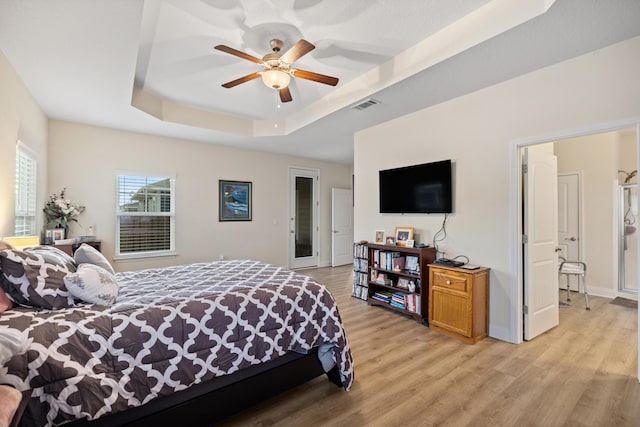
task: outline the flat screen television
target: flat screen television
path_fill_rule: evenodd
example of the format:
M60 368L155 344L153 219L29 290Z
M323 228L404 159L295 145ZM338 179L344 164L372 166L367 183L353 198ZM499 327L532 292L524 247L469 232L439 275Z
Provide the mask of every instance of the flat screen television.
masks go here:
M379 191L380 213L452 213L452 165L451 160L441 161L379 171Z

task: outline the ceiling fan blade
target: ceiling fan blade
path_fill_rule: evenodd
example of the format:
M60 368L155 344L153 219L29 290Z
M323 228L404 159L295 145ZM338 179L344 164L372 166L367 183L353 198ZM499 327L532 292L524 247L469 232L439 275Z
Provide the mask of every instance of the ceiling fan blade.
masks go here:
M286 63L291 64L314 49L315 49L315 46L309 42L303 39L301 39L286 52L282 55L280 59Z
M245 76L221 85L226 88L231 88L238 85L252 80L261 77L261 73L256 72Z
M284 88L279 90L279 94L281 102L285 103L286 102L290 102L292 101L292 97L288 86Z
M242 58L259 64L263 63L262 59L256 57L232 48L225 45L217 45L213 48L223 52Z
M321 83L333 86L336 86L339 81L339 79L335 77L329 76L308 71L304 70L297 69L293 69L292 72L293 76L296 77Z

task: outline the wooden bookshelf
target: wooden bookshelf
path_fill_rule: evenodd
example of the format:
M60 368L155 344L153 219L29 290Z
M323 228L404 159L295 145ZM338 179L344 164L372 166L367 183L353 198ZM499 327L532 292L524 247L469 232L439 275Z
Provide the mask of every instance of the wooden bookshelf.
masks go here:
M417 321L428 325L428 318L429 278L427 265L435 261L435 248L411 248L400 246L376 244L368 243L368 301L370 305L381 306L412 317ZM411 258L420 267L417 271L412 268ZM381 282L382 277L388 279L387 283ZM413 291L410 287L412 283L416 287Z

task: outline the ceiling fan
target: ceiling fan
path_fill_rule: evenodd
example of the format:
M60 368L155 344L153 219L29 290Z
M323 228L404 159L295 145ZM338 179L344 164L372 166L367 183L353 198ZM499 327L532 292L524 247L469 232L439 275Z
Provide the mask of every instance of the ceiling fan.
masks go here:
M218 45L213 48L262 65L265 70L252 73L221 85L226 88L230 88L257 78L261 77L266 86L278 90L281 102L289 102L293 100L288 86L291 76L326 84L332 86L336 86L339 80L338 78L316 73L309 71L291 68L291 65L297 60L315 48L313 44L303 39L300 40L287 51L283 55L279 53L284 43L278 39L271 39L270 44L273 52L267 54L261 59L227 46L223 45Z

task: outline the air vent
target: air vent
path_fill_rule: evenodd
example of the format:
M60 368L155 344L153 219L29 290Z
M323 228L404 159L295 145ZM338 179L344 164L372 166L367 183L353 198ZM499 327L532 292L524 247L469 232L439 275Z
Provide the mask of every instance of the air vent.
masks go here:
M364 101L359 104L358 104L351 108L353 108L357 110L363 110L375 105L382 103L376 99L370 98L368 100Z

